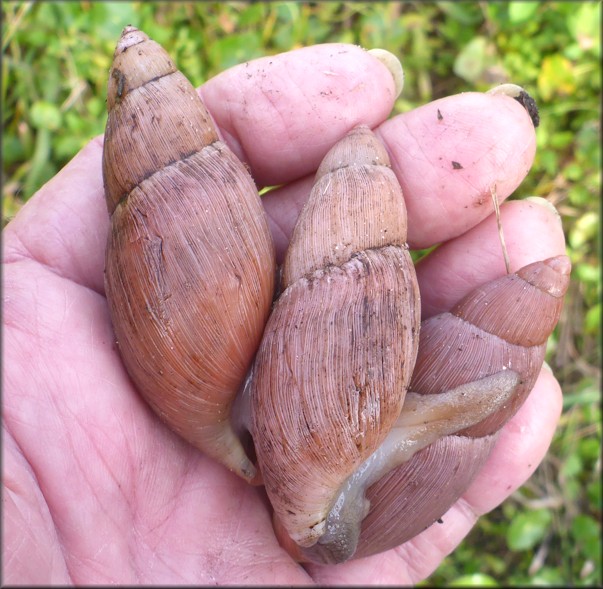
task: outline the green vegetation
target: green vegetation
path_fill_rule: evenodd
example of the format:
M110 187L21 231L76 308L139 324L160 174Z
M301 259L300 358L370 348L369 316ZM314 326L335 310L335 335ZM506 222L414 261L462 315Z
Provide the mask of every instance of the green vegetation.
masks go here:
M549 347L548 360L563 384L566 407L549 455L528 483L501 507L480 520L468 538L426 582L430 585L520 586L529 585L590 586L601 583L601 463L600 348L601 294L599 261L600 241L600 99L601 87L600 2L490 2L234 3L4 2L2 24L3 214L6 221L92 137L103 132L105 121L105 83L115 43L125 23L136 24L167 48L187 76L197 85L236 63L306 45L335 41L385 48L402 58L406 74L405 90L395 107L399 113L441 96L468 90L482 91L505 80L520 84L535 96L541 112L536 162L516 197L539 195L554 203L562 215L574 277L563 316Z

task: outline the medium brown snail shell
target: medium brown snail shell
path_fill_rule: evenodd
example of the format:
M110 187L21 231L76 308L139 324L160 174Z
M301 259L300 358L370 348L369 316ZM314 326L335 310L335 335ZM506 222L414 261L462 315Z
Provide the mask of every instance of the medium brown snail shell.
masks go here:
M332 533L328 516L347 479L381 445L400 412L415 360L420 319L419 293L414 268L406 246L405 203L384 147L367 127L356 128L328 152L316 175L316 183L296 225L283 267L283 290L269 319L254 366L251 384L252 434L265 486L278 520L298 544L307 548ZM343 560L355 551L354 540L346 535L346 544L336 546ZM363 507L362 503L353 509L359 522L350 523L349 531L357 530Z
M110 75L107 100L109 111L103 153L103 172L108 209L112 216L106 255L105 285L109 308L122 359L133 382L161 419L188 441L249 481L255 474L255 468L246 455L230 422L230 410L259 344L273 297L275 264L274 250L265 216L255 185L243 165L219 139L211 118L194 88L173 64L166 52L135 27L126 27L118 43Z

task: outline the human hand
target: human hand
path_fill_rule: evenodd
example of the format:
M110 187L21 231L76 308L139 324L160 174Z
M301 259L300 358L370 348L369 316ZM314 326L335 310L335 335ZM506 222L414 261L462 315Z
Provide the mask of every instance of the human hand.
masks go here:
M142 401L126 374L114 343L103 287L104 252L109 225L101 178L101 139L94 139L70 164L35 195L4 231L4 543L4 580L8 583L61 583L328 584L410 584L427 577L468 532L478 516L495 507L528 478L545 454L559 416L562 395L556 379L545 370L519 413L504 427L494 451L475 482L442 520L409 542L389 552L335 566L297 565L277 543L272 528L270 509L261 489L248 485L171 433ZM526 111L512 98L471 93L447 98L385 122L395 99L393 82L386 68L366 52L348 45L322 45L245 64L212 79L199 90L229 146L248 164L258 185L284 185L263 198L280 259L321 157L335 141L358 123L374 127L388 148L408 206L410 247L422 247L447 242L417 266L424 318L443 311L477 285L505 273L490 196L492 186L502 200L516 188L529 170L535 150L534 130ZM500 207L512 269L564 252L563 232L554 212L532 201L513 201Z

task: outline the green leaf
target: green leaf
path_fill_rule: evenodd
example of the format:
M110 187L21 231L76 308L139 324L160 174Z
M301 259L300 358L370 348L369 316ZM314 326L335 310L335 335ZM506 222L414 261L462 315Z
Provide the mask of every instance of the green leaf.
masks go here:
M596 56L600 56L600 34L601 12L601 6L600 2L583 2L571 16L568 20L568 28L574 38L579 49L583 52L592 51Z
M3 163L5 167L26 157L25 149L22 142L14 135L6 135L3 139L2 145L3 153Z
M543 58L542 66L538 78L538 88L541 95L544 100L548 101L555 97L556 98L572 95L576 90L576 82L575 75L572 63L559 53Z
M509 18L512 23L516 24L521 23L532 18L538 9L541 2L532 1L534 2L509 2Z
M32 106L30 114L31 120L31 124L38 129L56 130L60 128L62 119L60 111L57 105L46 101L37 101Z
M590 241L596 236L599 229L599 215L594 211L589 211L584 214L576 221L574 223L568 239L573 247L577 248Z
M577 545L581 546L588 558L597 559L600 554L600 523L596 521L590 516L583 514L578 514L573 520L571 524L571 533Z
M586 461L592 464L597 460L600 454L600 440L593 437L586 437L581 439L578 447L581 458Z
M260 56L262 52L260 46L260 42L261 38L259 33L250 31L248 32L243 32L218 39L208 49L208 53L213 63L219 71L224 70L246 61Z
M455 74L469 82L474 82L481 76L485 69L487 64L487 38L478 36L468 43L457 56L453 67Z
M602 500L602 485L600 480L594 480L587 488L587 495L594 509L600 509L601 504Z
M600 269L597 264L597 266L591 265L585 262L575 267L574 276L581 282L585 283L589 283L595 285L599 284L600 278Z
M570 394L564 395L563 402L563 410L565 411L575 406L590 405L599 402L601 396L599 391L590 386L581 391Z
M543 538L547 531L551 522L552 517L549 510L542 509L538 510L530 511L519 513L512 521L507 532L507 544L510 550L517 551L521 551L529 549L533 547Z
M474 25L482 21L481 8L474 2L451 2L438 2L437 5L449 18L457 21L464 25Z
M560 475L565 478L572 478L577 476L581 473L583 466L582 461L579 455L575 453L570 454L564 462L560 470Z
M472 573L474 574L463 575L455 579L447 585L450 587L464 587L468 586L483 587L498 587L499 585L495 579L487 574L477 573Z
M587 311L585 316L584 323L584 327L586 332L594 335L599 333L601 324L601 304L597 303Z
M559 569L545 566L532 576L530 578L529 586L555 586L562 587L567 585L567 579Z

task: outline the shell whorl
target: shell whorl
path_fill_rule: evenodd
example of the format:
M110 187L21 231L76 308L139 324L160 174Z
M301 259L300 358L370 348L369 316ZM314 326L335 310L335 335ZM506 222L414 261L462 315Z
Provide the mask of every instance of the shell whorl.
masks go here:
M218 135L210 115L193 86L175 66L165 50L141 31L126 26L118 43L109 77L107 97L108 115L103 152L103 174L107 204L110 214L117 206L140 182L173 163L187 158L219 141Z
M546 342L559 318L565 293L569 285L570 263L566 256L559 256L527 265L515 273L501 277L478 288L463 299L448 313L441 314L422 322L418 355L410 389L423 394L436 394L468 382L478 380L501 370L512 369L522 378L512 401L504 410L463 432L464 435L483 436L495 432L514 415L532 388L540 371L546 348Z
M392 245L406 247L407 224L406 209L400 186L392 169L386 148L367 127L361 126L354 129L334 146L327 154L318 169L312 194L301 213L296 225L283 264L282 281L283 289L303 276L330 265L342 265L355 252Z

